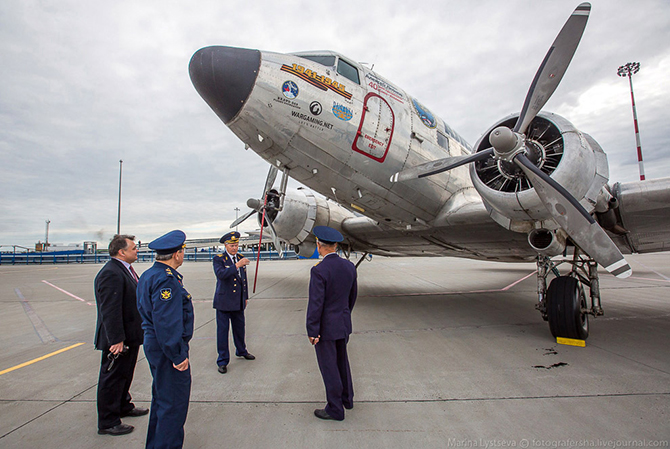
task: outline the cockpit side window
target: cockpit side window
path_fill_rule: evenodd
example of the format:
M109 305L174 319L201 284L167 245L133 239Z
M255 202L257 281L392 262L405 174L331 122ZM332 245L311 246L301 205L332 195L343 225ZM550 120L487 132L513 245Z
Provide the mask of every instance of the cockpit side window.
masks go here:
M337 72L339 74L360 85L360 80L358 70L352 65L340 58L338 61Z
M335 56L331 55L300 55L301 58L307 59L328 67L335 67Z

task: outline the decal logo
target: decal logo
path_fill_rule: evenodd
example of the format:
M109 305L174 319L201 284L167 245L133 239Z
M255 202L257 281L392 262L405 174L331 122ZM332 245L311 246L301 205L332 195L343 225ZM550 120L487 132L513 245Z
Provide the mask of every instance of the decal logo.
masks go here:
M372 73L367 73L365 78L369 79L368 86L379 93L404 105L404 96L402 92L397 88L388 82L378 77Z
M311 113L316 116L320 115L322 111L322 105L317 101L313 101L310 105L310 107L309 108Z
M353 117L353 113L352 109L338 103L334 102L332 109L333 114L339 119L345 121L349 121Z
M319 127L327 129L333 129L333 124L324 121L315 117L310 116L296 111L291 111L292 116L299 119L304 122L311 127L317 129Z
M313 71L297 64L293 64L290 66L285 64L281 66L281 71L293 74L316 87L324 91L331 90L349 100L352 98L352 94L346 91L346 86L335 81L323 75L319 75L318 72Z
M282 90L284 96L289 99L294 99L298 96L299 92L298 86L292 81L287 81L283 83Z
M432 129L436 128L437 122L433 114L425 107L419 103L416 99L412 99L413 104L417 113L426 127Z
M169 301L171 298L172 297L171 290L170 288L165 288L160 290L160 296L161 300L165 301Z

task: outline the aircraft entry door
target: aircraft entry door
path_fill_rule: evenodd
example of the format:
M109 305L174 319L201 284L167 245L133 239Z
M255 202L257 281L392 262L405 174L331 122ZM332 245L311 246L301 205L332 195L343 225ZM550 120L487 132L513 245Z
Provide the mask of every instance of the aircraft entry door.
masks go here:
M390 106L387 101L376 93L368 93L365 98L363 108L362 118L355 138L352 147L353 150L369 157L376 161L383 163L386 156L391 142L394 129L394 114Z

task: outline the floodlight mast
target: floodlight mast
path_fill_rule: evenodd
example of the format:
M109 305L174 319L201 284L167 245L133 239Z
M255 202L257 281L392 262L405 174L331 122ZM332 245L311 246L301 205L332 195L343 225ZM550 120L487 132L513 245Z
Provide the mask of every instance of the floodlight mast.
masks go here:
M621 77L628 77L630 86L635 133L639 166L640 180L644 182L645 178L639 131L638 122L634 97L632 79L632 75L637 73L640 68L640 63L636 62L628 63L618 68L617 74Z

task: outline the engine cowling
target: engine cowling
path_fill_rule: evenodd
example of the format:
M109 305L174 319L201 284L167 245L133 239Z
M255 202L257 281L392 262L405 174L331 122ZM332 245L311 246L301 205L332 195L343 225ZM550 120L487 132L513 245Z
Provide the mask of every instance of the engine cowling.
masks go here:
M282 210L278 211L273 220L273 225L280 239L296 246L296 254L306 257L311 256L316 248L316 242L312 232L314 226L329 226L342 232L342 223L345 219L354 217L353 213L339 205L314 194L311 190L305 188L287 189Z
M596 209L596 205L607 197L603 194L609 175L607 157L597 142L588 135L579 131L567 120L557 115L548 113L539 113L527 129L527 156L534 164L560 184L574 196L590 214ZM470 174L475 188L481 196L493 219L502 226L513 231L526 233L538 228L554 230L559 227L554 221L523 172L515 163L488 158L470 165ZM503 119L491 127L477 142L475 146L476 152L490 148L489 137L491 131L501 125L513 129L519 114L514 114Z

